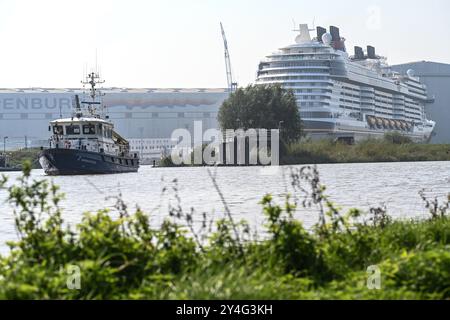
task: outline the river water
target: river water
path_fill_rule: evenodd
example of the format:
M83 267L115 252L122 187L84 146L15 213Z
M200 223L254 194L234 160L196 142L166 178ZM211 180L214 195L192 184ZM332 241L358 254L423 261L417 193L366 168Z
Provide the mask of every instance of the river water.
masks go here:
M82 213L112 207L115 201L108 197L120 194L132 212L136 206L151 214L155 226L168 216L168 206L176 204L174 192L162 192L165 187L169 190L175 186L174 179L178 181L178 193L183 209L188 212L193 207L198 214L197 218L201 219L201 213L206 213L209 218L217 219L224 216L224 207L206 168L154 168L143 166L138 173L101 176L46 177L42 170L33 170L32 177L38 179L52 179L66 196L62 204L64 221L73 225L81 221ZM366 210L385 204L389 214L397 218L418 217L425 216L427 212L418 194L424 188L429 197L439 196L442 200L450 191L450 162L417 162L413 163L335 164L318 166L322 182L327 186L327 193L333 202L345 209L355 207ZM261 207L258 203L264 195L270 193L280 200L286 192L292 192L288 167L272 168L248 167L237 167L233 168L211 168L232 214L238 219L246 219L253 228L260 228L264 222ZM5 203L6 191L0 191L0 253L5 254L8 250L5 242L17 239L11 205ZM317 219L317 210L313 209L298 209L297 217L303 221L306 227L311 227ZM11 184L21 173L8 173Z

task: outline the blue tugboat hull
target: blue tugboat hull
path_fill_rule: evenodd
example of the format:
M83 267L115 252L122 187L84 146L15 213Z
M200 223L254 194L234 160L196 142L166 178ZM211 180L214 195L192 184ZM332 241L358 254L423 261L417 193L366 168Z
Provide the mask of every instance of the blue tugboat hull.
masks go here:
M112 174L137 172L139 168L139 159L135 158L114 156L102 153L98 153L80 150L68 149L50 149L42 151L39 157L39 162L47 175L81 175L104 174Z

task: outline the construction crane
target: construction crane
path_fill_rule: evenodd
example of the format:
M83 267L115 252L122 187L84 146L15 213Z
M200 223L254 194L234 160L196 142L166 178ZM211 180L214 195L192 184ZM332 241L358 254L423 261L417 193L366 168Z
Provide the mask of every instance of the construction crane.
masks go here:
M228 45L224 29L222 23L220 23L221 30L224 43L225 53L225 61L227 77L228 88L229 92L233 92L237 91L238 83L233 81L233 76L232 72L230 56L229 52Z

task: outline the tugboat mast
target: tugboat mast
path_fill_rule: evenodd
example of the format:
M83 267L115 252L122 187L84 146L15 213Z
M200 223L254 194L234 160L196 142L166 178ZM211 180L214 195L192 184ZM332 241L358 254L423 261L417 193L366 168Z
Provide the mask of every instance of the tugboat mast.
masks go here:
M103 109L102 103L95 100L100 96L104 96L101 91L96 88L97 85L106 83L105 82L105 81L100 80L100 77L98 73L92 72L86 77L86 81L82 81L83 86L90 85L90 87L89 91L90 91L89 95L92 100L93 101L83 101L82 104L84 104L88 105L88 109L91 116L95 116L95 106L97 105L101 105L102 109Z

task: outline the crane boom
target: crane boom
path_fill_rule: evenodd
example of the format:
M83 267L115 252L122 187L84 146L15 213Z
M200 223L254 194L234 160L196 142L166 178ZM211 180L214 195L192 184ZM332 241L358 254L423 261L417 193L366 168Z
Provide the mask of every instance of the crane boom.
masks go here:
M233 76L232 72L230 55L228 47L228 45L224 29L222 23L220 23L221 30L224 43L225 55L225 60L227 79L228 89L231 93L232 92L236 91L237 87L237 83L233 81Z

